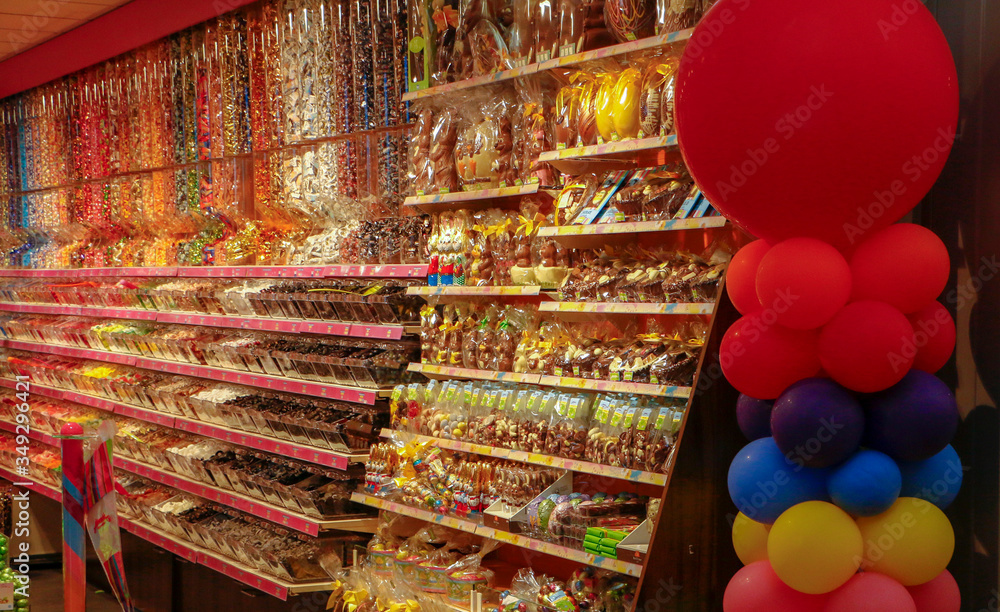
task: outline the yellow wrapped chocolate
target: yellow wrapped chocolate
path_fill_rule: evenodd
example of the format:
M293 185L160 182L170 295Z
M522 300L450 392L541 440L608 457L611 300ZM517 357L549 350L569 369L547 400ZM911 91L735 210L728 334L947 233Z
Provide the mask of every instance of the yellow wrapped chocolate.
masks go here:
M615 131L613 114L614 112L614 93L616 85L616 81L609 75L603 75L599 78L600 82L600 88L597 93L595 115L597 131L604 142L608 142L614 139Z
M640 97L642 78L641 72L633 68L628 68L621 73L614 89L612 100L612 116L614 128L619 138L624 139L632 139L637 137L640 129Z

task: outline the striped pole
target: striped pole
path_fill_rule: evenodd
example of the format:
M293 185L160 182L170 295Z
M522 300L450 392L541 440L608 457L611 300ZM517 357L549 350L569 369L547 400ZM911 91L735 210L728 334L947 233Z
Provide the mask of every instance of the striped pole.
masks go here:
M84 499L85 493L84 489L85 485L83 459L83 428L77 423L67 423L61 428L62 443L62 453L63 531L63 554L64 612L85 612L86 605L85 528Z

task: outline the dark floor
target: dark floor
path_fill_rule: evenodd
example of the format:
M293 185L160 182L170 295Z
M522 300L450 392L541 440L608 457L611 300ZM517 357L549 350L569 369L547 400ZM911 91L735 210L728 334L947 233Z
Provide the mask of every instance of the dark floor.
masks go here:
M61 570L57 569L31 570L30 599L32 612L63 612L63 594ZM87 604L86 608L87 612L121 612L120 607L112 594L108 593L98 593L93 586L88 586Z

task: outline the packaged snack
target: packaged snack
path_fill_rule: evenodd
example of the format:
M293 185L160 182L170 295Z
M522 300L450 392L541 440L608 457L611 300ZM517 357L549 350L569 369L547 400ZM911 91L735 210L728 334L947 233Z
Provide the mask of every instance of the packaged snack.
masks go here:
M619 42L627 42L652 36L654 32L657 13L655 0L605 0L604 7L605 24Z
M431 134L430 158L434 174L434 191L444 193L457 190L459 183L458 174L455 159L455 149L458 133L458 115L456 110L450 107L445 107L436 113Z
M560 31L559 27L558 0L537 0L534 22L535 36L535 61L543 62L559 56Z
M642 79L642 74L639 70L630 67L622 71L618 78L612 94L611 110L614 129L616 136L620 139L632 139L638 136L641 124L640 109L640 98Z
M560 44L559 51L561 57L614 44L615 39L605 26L603 14L603 0L560 0L558 9L560 18Z

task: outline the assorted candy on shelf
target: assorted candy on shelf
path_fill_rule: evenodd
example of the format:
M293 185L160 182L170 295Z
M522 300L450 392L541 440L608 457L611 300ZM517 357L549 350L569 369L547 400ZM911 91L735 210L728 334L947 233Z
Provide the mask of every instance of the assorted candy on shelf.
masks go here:
M10 339L91 349L206 366L326 383L358 386L375 389L394 385L413 377L405 371L405 365L417 357L418 351L414 342L379 341L338 337L335 342L305 337L291 337L282 334L138 322L116 321L101 323L89 318L41 315L0 318L0 330Z
M518 571L511 583L510 588L501 594L501 612L580 612L585 609L594 612L625 612L632 608L637 584L635 579L603 570L584 568L574 571L568 580L564 581L544 575L537 575L532 568L525 568Z
M56 489L61 488L62 476L61 454L58 448L34 442L28 445L25 456L24 445L17 442L17 436L7 432L0 432L0 466L9 472L24 475L23 466L24 456L28 461L28 471L26 475L29 479Z
M648 321L644 333L629 321L621 329L608 321L587 324L566 322L544 317L532 307L473 303L451 303L437 308L428 306L421 311L421 363L491 371L524 373L601 380L680 386L691 386L706 331L706 323L696 320L669 329L663 328L655 321Z
M556 225L584 225L626 222L667 220L677 218L702 217L717 214L703 196L682 164L671 164L632 171L623 170L599 174L583 174L567 182L556 198L554 219Z
M144 409L313 447L341 452L356 452L367 448L375 438L375 434L386 422L386 416L378 407L313 398L307 400L302 397L177 375L170 375L122 365L16 351L3 351L0 374L9 380L18 375L30 376L34 383L86 394ZM72 416L66 417L46 411L38 414L54 414L48 420L53 427L52 418L74 420ZM71 404L73 413L82 409Z
M116 470L115 474L123 492L117 496L118 511L128 519L166 532L184 541L209 550L276 577L293 582L330 580L336 576L348 546L363 542L362 537L346 535L311 537L288 530L269 522L150 481L122 470Z
M461 441L656 473L665 473L669 470L673 451L685 410L683 400L612 394L571 393L498 383L446 381L432 381L426 384L413 384L395 389L390 404L394 429L444 439ZM372 473L391 474L400 460L390 446L380 445L377 456L372 461ZM372 480L370 485L385 485L389 482Z
M148 423L118 417L115 444L119 454L148 464L163 471L173 472L199 482L252 497L292 511L321 519L363 516L365 508L350 501L350 492L356 488L350 474L244 448Z

